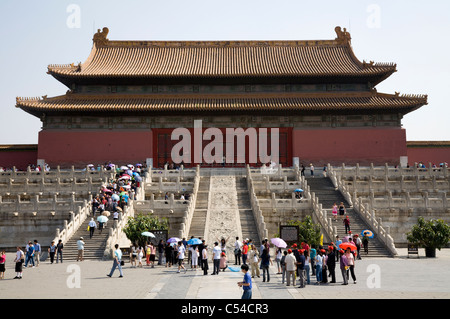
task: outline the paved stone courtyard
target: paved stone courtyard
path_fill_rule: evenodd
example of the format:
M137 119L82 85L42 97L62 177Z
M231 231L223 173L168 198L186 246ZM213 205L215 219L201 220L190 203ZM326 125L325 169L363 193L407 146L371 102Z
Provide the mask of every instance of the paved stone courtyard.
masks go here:
M119 279L118 269L112 278L107 277L112 265L112 261L99 261L67 262L52 265L47 260L38 267L32 268L24 268L23 279L14 279L14 254L8 252L6 267L5 279L0 281L0 299L115 299L240 299L243 291L235 284L243 279L242 273L227 270L216 276L211 275L212 262L208 276L204 276L201 270L177 273L175 267L167 268L163 266L136 268L130 268L129 262L123 267L124 277ZM295 287L287 287L281 283L281 275L277 275L275 265L271 267L271 282L262 282L262 276L253 280L253 299L344 299L350 296L366 299L450 299L450 249L437 250L437 258L424 258L424 250L419 250L420 258L413 257L407 258L407 249L399 249L399 258L374 258L357 261L356 268L357 283L353 284L351 278L348 286L342 286L342 276L337 268L337 284L329 284L315 285L315 277L311 277L311 284L302 289ZM235 260L232 256L232 267Z

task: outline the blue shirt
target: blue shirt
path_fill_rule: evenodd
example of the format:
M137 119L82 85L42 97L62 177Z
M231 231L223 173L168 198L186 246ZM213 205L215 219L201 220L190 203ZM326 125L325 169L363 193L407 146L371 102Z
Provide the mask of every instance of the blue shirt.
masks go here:
M27 251L27 255L29 256L33 256L34 254L34 246L29 246Z
M310 251L310 258L313 259L314 259L314 258L316 255L316 249L312 248Z
M41 252L41 247L39 243L38 243L34 244L35 253L36 252Z
M245 283L249 283L251 285L247 286L242 286L243 288L243 290L251 290L252 288L252 280L250 275L249 272L246 272L244 276L244 278L243 282Z

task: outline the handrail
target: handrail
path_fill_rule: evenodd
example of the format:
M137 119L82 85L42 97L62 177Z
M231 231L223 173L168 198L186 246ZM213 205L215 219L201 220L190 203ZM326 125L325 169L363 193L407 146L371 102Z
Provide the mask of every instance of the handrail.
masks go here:
M364 205L362 199L355 196L351 196L349 189L342 180L341 176L337 174L335 169L329 164L327 168L329 175L333 184L343 195L349 203L352 203L354 211L360 215L377 236L388 251L394 256L398 255L393 238L390 234L390 227L382 225L382 218L376 218L374 209L370 208L368 204ZM344 173L345 169L345 164L340 168L342 173ZM375 171L373 165L371 165L371 172ZM359 164L355 169L359 170ZM388 172L385 166L384 172Z

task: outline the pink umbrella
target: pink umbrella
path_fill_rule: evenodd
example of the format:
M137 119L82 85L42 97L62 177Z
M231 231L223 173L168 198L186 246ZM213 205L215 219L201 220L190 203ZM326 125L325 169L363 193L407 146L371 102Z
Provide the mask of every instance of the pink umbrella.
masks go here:
M287 244L283 239L279 238L272 238L271 241L271 243L275 245L276 247L281 248L286 248L287 246Z

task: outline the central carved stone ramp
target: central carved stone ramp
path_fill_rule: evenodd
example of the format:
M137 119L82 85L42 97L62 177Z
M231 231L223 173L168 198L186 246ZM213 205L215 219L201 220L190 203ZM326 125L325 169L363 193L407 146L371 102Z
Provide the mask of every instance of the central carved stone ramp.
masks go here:
M346 209L346 215L349 216L350 224L350 228L353 234L358 234L362 239L361 234L362 230L370 229L366 223L362 219L357 212L354 211L339 190L335 190L331 180L327 177L316 176L315 178L307 177L307 182L310 187L310 191L314 192L323 208L327 211L327 217L332 219L333 226L336 226L338 236L342 239L343 237L348 235L345 232L345 227L342 220L342 217L338 215L337 221L335 223L332 213L332 207L335 202L338 206L342 201ZM392 257L388 251L380 241L376 237L369 239L369 254L366 255L361 247L361 254L362 258L367 257Z
M189 239L191 236L204 238L210 247L222 238L228 239L227 246L227 250L228 258L232 258L234 247L235 238L238 236L240 241L246 238L252 239L256 243L260 242L254 218L248 191L247 182L244 168L203 168L199 170L201 176L197 198L196 205L189 232Z

